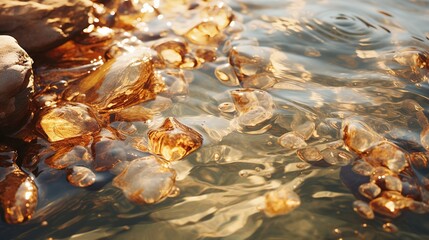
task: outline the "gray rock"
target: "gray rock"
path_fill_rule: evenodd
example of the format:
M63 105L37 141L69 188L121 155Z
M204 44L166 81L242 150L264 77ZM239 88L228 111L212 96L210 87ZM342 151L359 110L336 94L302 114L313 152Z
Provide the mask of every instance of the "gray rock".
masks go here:
M0 132L5 131L12 130L20 125L29 114L29 103L30 95L33 90L33 78L32 65L33 61L25 51L20 47L15 39L9 36L0 36Z
M92 2L88 0L10 0L6 1L0 1L0 34L9 35L17 39L20 45L29 52L40 52L59 45L63 43L72 36L88 26L88 14L91 10Z

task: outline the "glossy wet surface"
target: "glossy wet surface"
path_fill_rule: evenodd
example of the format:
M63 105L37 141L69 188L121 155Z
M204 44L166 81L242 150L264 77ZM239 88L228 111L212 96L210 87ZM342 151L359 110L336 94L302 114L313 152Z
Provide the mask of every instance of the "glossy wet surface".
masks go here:
M35 102L42 110L35 114L37 135L28 149L19 149L21 168L35 178L39 197L38 207L31 220L19 225L0 224L0 235L12 239L192 239L196 238L265 239L271 238L326 239L422 239L428 236L428 161L429 27L427 20L429 1L330 1L240 0L211 5L203 11L188 1L161 1L160 5L136 5L146 10L135 13L125 5L105 7L115 9L120 17L113 27L109 25L108 11L99 10L100 25L111 27L115 32L95 30L50 52L36 64L38 91ZM148 157L148 152L161 156L162 160ZM135 51L144 57L135 60ZM141 188L152 190L141 194ZM196 19L211 19L199 23ZM92 79L80 83L78 79Z

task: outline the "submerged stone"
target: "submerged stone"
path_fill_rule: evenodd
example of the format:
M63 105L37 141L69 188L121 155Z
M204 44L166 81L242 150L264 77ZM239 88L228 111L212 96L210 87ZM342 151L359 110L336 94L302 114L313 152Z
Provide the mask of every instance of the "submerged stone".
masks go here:
M291 190L285 189L277 189L279 190L270 191L265 194L265 204L264 211L267 216L272 217L280 215L284 215L289 213L299 206L300 206L301 202L300 198L296 193Z
M94 172L93 172L88 168L81 166L74 166L67 170L67 178L68 182L74 186L79 187L86 187L90 186L95 182L96 178L96 176Z
M398 147L392 143L385 141L383 141L365 151L363 154L362 159L369 163L375 167L380 166L384 166L397 173L400 172L408 166L408 157L406 152Z
M278 142L279 146L280 145L287 150L291 150L303 148L307 146L307 144L300 134L299 134L295 132L288 132L279 137Z
M361 153L365 151L376 144L384 139L378 134L374 131L368 126L360 121L346 120L343 124L343 139L347 147L357 153Z
M203 139L200 133L190 128L171 117L168 117L159 128L153 129L148 132L149 144L150 148L153 153L161 156L168 161L174 161L182 159L191 153L196 150L202 145Z
M360 200L357 200L353 202L353 210L357 213L362 217L366 219L374 219L375 216L373 211L369 205L365 202Z
M174 188L176 174L174 170L166 167L154 156L147 157L136 159L130 162L125 168L113 181L113 186L120 188L128 199L133 202L139 204L149 204L156 203L168 197Z
M157 93L162 89L162 83L155 77L153 64L151 58L151 50L147 48L141 47L132 52L127 52L115 58L108 61L95 71L86 77L70 85L64 93L64 98L69 101L83 102L92 106L99 111L114 111L155 98Z
M40 133L47 137L50 142L55 142L67 139L79 137L92 134L97 132L100 130L100 126L94 113L88 106L78 103L64 103L64 104L47 109L41 112L37 124L37 128Z

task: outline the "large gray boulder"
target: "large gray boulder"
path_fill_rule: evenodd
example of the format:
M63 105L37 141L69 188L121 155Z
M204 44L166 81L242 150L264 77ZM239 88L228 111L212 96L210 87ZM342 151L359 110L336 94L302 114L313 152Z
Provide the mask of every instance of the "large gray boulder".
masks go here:
M21 48L13 37L0 35L0 132L7 132L12 131L23 123L30 112L29 107L30 96L33 90L33 78L32 65L33 61L25 51Z
M29 52L40 52L59 45L63 43L68 39L88 26L89 13L91 10L92 2L88 0L0 0L0 34L9 35L17 39L20 45Z

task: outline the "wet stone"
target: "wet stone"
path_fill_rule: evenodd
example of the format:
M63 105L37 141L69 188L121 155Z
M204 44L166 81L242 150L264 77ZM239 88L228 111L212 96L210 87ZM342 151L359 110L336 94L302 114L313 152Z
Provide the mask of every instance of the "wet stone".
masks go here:
M400 209L398 207L395 203L395 202L387 198L383 197L378 197L380 198L373 199L370 203L370 207L376 212L382 215L389 217L394 218L398 217L401 213Z
M151 60L151 49L141 47L136 49L131 53L127 52L115 58L108 61L95 71L83 79L75 82L68 87L64 94L64 98L69 101L83 102L92 106L99 111L114 111L120 109L149 100L154 99L156 95L162 88L162 83L155 77L153 64Z
M92 134L97 132L100 130L100 126L94 113L88 106L78 103L64 103L64 104L43 110L39 117L37 124L37 128L40 133L47 137L50 142L55 142L67 139L79 137Z
M113 181L113 186L120 188L128 199L133 202L139 204L149 204L156 203L164 199L175 189L174 186L176 174L175 171L166 167L154 156L147 157L136 159L130 162L125 168Z
M366 183L359 186L359 193L365 197L369 199L373 199L377 197L381 192L381 188L374 183L373 183L369 182L371 183Z
M29 99L33 89L33 78L32 65L33 61L29 56L18 44L15 39L9 36L4 36L0 35L0 116L0 131L8 132L22 125L30 113L29 106ZM0 3L0 18L1 20L1 7L2 3ZM0 21L0 30L2 23L0 19Z
M277 141L279 145L280 145L287 150L292 150L297 149L304 148L308 145L307 144L304 140L301 135L295 132L288 132L290 133L286 133L279 137L278 141Z
M357 200L353 202L353 210L357 213L362 217L366 219L374 219L375 216L373 211L369 205L365 202L360 200Z
M347 120L343 123L343 139L347 147L357 153L361 153L368 149L379 142L383 140L383 138L369 127L365 124L359 121Z
M226 102L219 104L218 109L220 112L225 113L231 113L235 112L235 107L233 103L231 102Z
M319 150L315 147L308 147L306 148L305 148L297 150L297 156L302 160L306 162L313 163L315 163L321 161L323 158L323 156Z
M185 78L184 74L182 70L166 69L165 70L161 70L157 71L157 76L164 84L164 89L162 93L163 95L170 96L180 96L187 95L189 91L189 87L188 83L185 79Z
M353 172L354 172L363 176L370 176L374 171L375 170L373 166L366 162L362 160L358 160L353 163L353 167L352 168Z
M384 167L376 167L372 173L371 172L370 180L375 183L382 188L386 188L386 177L391 176L392 176L396 177L397 175L388 169ZM389 179L391 180L390 177Z
M165 120L161 126L155 129L149 130L148 135L150 148L153 153L161 156L168 161L174 161L182 159L199 148L203 144L203 139L200 133L190 128L171 117L165 119Z
M90 186L95 182L96 178L96 176L94 172L93 172L88 168L81 166L73 166L73 167L67 170L67 179L70 184L77 187L86 187Z
M399 230L397 226L392 223L385 223L384 225L383 223L382 229L383 227L383 231L390 233L395 233L399 231L397 230Z
M401 180L397 177L393 176L386 176L384 180L384 184L386 189L389 190L401 192L402 190L402 184Z
M213 1L207 6L200 10L200 17L205 21L211 21L217 24L218 29L222 30L229 26L233 18L233 12L231 8L226 4L222 1Z
M408 157L406 152L395 145L389 142L384 141L370 148L363 153L363 159L370 164L375 167L380 166L384 166L397 173L401 171L409 165L407 159Z
M226 64L218 65L215 69L215 75L218 80L223 84L227 86L238 86L239 84L239 82L233 68L232 67L229 63L224 63Z
M180 66L184 63L186 54L189 52L189 48L186 42L180 39L162 39L164 40L158 42L154 44L152 48L157 51L161 59L163 60L167 67L180 68Z
M19 169L17 165L14 164L7 167L0 167L0 202L3 210L4 218L8 224L14 224L21 223L30 219L31 219L37 206L38 200L38 194L37 187L31 177L30 177Z
M272 191L265 193L265 204L264 211L267 216L272 217L280 215L284 215L289 213L295 209L301 204L301 200L297 194L291 190L287 189L280 189Z
M206 22L202 22L198 24L193 27L186 33L184 35L189 41L195 44L204 45L213 44L218 42L221 40L222 36L221 32L216 23L212 21L208 21Z
M77 164L83 164L89 166L92 164L93 158L90 150L85 146L80 145L76 145L72 147L65 145L67 146L52 147L55 154L45 159L45 163L52 168L57 169L64 169L70 166Z
M95 138L92 146L92 150L94 158L93 164L92 166L95 171L107 171L113 168L117 164L127 160L127 156L126 152L127 150L125 142L119 139L117 135L108 129L103 129Z
M238 117L237 120L240 125L246 127L254 127L265 122L269 120L273 117L275 108L274 103L270 94L266 92L261 90L251 89L240 89L238 90L234 90L230 92L236 109L238 113Z
M305 141L306 140L310 139L313 134L313 133L315 130L315 123L311 121L305 121L304 123L296 124L292 124L292 126L291 126L294 131L302 135Z
M75 35L88 26L89 14L91 11L92 2L88 0L70 0L66 1L62 0L42 0L26 1L26 5L20 1L14 0L9 1L2 1L0 4L0 33L12 36L17 39L20 45L29 52L40 52L59 45L65 42L66 40Z
M327 148L323 150L322 149L321 153L323 157L324 161L331 165L336 166L345 166L349 164L354 158L354 156L348 152L337 149L331 148Z

